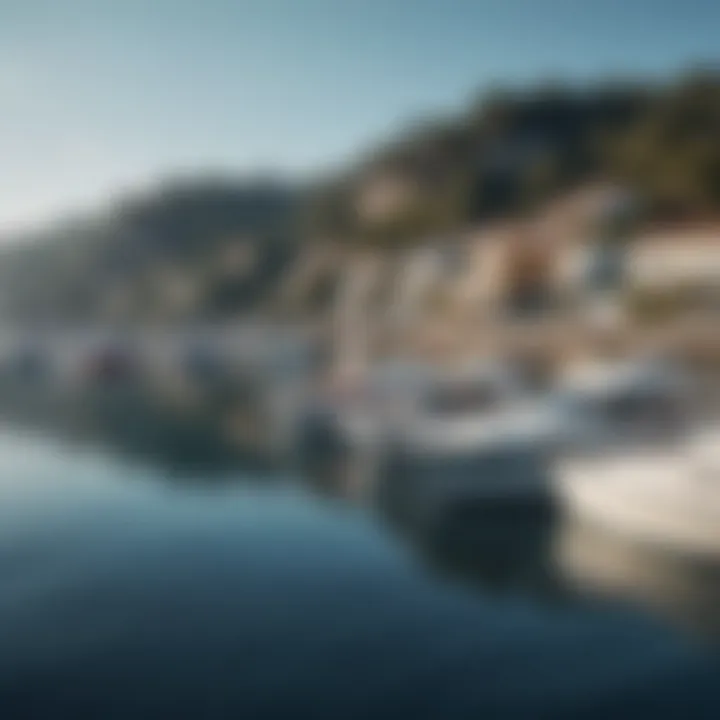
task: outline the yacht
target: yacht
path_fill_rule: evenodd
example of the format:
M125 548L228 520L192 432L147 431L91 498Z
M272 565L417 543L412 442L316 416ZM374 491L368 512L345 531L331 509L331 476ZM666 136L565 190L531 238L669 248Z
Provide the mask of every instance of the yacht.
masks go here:
M297 433L295 438L296 450L302 454L319 452L330 448L334 450L370 446L381 440L390 425L409 413L416 400L431 381L434 373L433 369L420 363L409 363L395 361L376 365L361 373L339 378L335 377L312 388L308 393L296 423Z
M603 408L610 421L606 423L607 431L583 436L571 447L566 446L553 465L557 496L569 515L618 534L692 553L720 553L720 426L695 420L688 409L687 383L672 381L669 375L656 374L654 382L639 386L624 396L605 395Z
M672 441L682 436L688 430L693 398L694 387L689 377L680 367L668 362L652 359L632 361L592 363L572 369L559 379L545 402L547 412L557 419L554 451L591 452L593 448L602 453L625 446L636 446L640 443Z
M488 362L471 364L460 368L440 368L420 362L389 361L370 368L365 375L353 382L337 386L317 398L313 408L316 414L329 420L338 441L348 449L381 452L399 442L408 442L411 433L417 434L417 441L423 443L423 435L435 436L442 433L456 435L458 422L471 423L481 421L522 397L524 389L520 375L510 367Z
M558 467L558 493L569 513L583 521L627 537L694 554L720 554L720 461L709 452L699 449L695 441L624 449L615 452L562 459ZM720 440L720 429L711 443L716 450Z
M364 418L364 480L360 485L379 502L401 503L418 515L441 515L451 504L476 502L535 501L548 490L542 454L546 448L553 420L535 400L521 373L510 365L481 362L437 377L415 399L409 410L398 409L394 424L377 425L369 417ZM353 428L356 437L361 435L361 426L359 422Z
M651 440L665 442L681 434L680 408L686 392L684 380L668 366L654 362L596 365L565 377L551 392L533 398L525 393L502 395L493 402L474 405L465 394L458 403L449 402L446 395L437 396L395 434L379 467L376 491L386 499L413 505L417 514L434 513L449 504L488 503L536 503L554 500L553 472L561 464L559 459L594 451L604 458L608 446L618 447Z

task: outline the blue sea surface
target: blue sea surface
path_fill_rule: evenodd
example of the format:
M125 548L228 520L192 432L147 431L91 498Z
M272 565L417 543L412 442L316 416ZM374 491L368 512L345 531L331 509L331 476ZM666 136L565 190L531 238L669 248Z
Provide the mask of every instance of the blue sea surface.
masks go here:
M531 717L720 717L720 677L707 654L661 625L627 610L545 605L520 593L498 596L475 591L428 572L416 554L371 514L336 500L316 496L290 477L235 473L223 483L179 483L164 469L4 427L0 435L0 718L19 718L181 718Z

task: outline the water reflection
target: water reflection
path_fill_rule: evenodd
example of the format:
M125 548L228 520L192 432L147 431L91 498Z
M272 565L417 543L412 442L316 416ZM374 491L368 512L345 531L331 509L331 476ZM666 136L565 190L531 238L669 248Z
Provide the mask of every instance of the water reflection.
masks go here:
M720 560L706 557L695 557L627 539L607 531L568 521L557 530L554 546L554 557L558 571L569 585L583 596L630 603L637 607L648 610L685 628L697 635L718 641L720 637Z
M632 613L613 610L587 617L572 611L553 561L554 514L547 508L449 508L422 521L382 504L382 494L357 494L350 460L338 457L313 484L332 497L320 498L286 476L251 471L241 454L225 455L218 409L234 407L225 393L183 412L138 392L95 392L78 397L16 388L3 396L3 417L36 432L0 429L0 694L4 717L107 717L109 705L117 717L200 717L375 716L392 706L392 716L424 714L447 717L563 715L606 717L635 708L659 711L710 707L715 701L715 671L695 649L678 644L674 635ZM194 481L178 493L171 484L179 467ZM235 484L208 484L206 468L225 468L219 475Z
M434 523L422 525L396 522L392 527L402 537L408 540L432 570L441 576L470 587L501 595L529 595L552 601L559 598L559 588L553 576L551 560L554 515L552 508L546 506L494 507L456 508L434 518Z
M23 427L71 442L103 447L109 452L123 456L137 457L171 470L179 477L202 475L211 479L240 466L261 470L268 455L262 451L263 419L258 413L246 384L214 382L201 388L177 385L161 393L136 383L91 387L77 390L67 386L45 386L34 383L20 383L16 381L0 386L0 420L17 427Z
M626 603L707 637L720 639L720 561L700 560L629 542L567 520L552 503L535 499L528 503L490 506L486 503L440 506L430 515L413 513L413 496L383 490L382 477L370 478L377 468L365 457L322 453L304 468L303 484L317 494L337 498L351 505L360 505L378 518L397 543L407 547L435 576L491 594L528 596L547 604ZM100 448L116 456L116 463L135 463L128 477L138 476L137 468L149 468L148 473L165 481L215 484L221 481L270 482L278 477L276 467L251 442L241 443L232 431L232 420L253 411L248 387L236 382L222 384L215 378L192 397L151 393L136 384L118 387L99 387L79 394L33 383L0 386L0 418L11 427L23 427L74 446L72 475L78 483L78 448ZM17 474L21 458L32 459L37 452L30 438L27 453L18 453L17 438L13 449L0 447L0 467L12 457L12 465L4 468L6 478ZM107 464L101 455L84 477L98 479L107 475ZM72 497L72 487L64 483L62 492ZM89 492L83 484L78 493ZM57 457L45 461L56 465Z

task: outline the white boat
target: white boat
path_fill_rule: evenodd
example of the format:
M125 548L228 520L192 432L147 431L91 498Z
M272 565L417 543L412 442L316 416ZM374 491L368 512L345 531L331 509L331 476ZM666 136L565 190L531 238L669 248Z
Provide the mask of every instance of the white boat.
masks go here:
M560 501L570 515L615 533L693 553L720 553L720 429L692 422L686 413L670 408L670 401L677 400L683 384L658 382L651 393L648 385L643 393L630 394L626 403L606 402L606 408L614 418L614 432L597 433L592 441L577 442L570 452L561 453L554 466L555 488Z
M431 406L408 422L394 437L381 475L385 493L392 487L392 496L433 512L449 503L472 503L536 502L552 495L551 473L554 458L570 452L587 452L644 441L673 438L679 433L682 400L687 391L683 376L668 365L638 362L595 366L566 378L555 391L541 398L528 399L522 394L512 401L473 409L461 405L459 409Z
M366 461L366 488L382 502L398 503L418 518L440 517L450 506L473 503L535 502L547 496L548 485L544 455L551 440L557 437L556 415L547 413L545 406L533 399L521 376L509 366L485 365L471 367L435 382L422 396L409 415L372 445L375 452L371 462Z
M431 380L435 371L428 366L418 363L395 362L378 365L359 375L336 378L306 389L293 423L292 442L296 453L300 455L312 455L323 451L352 450L373 446L394 426L410 413L418 398Z
M558 464L558 491L564 504L573 516L621 535L690 553L720 554L720 462L698 451L691 442L649 447L583 457L565 459ZM713 441L716 451L720 440L720 430Z
M445 452L459 457L463 440L475 450L492 442L491 437L498 432L490 420L525 396L522 378L511 366L485 362L452 369L442 369L419 362L405 362L394 360L371 367L365 375L354 382L336 387L334 392L316 397L305 417L301 454L343 457L342 468L346 475L342 480L351 494L373 495L376 482L396 457L400 448L413 448L429 453L432 443L446 442Z
M564 377L549 400L552 412L569 420L561 446L573 450L598 448L604 450L651 441L663 441L681 436L688 426L689 411L692 404L693 385L689 378L679 367L659 361L635 361L616 363L596 363L579 368Z
M407 442L410 432L434 434L443 426L451 427L454 435L456 422L466 424L485 420L491 415L526 398L528 390L520 373L511 366L491 362L469 364L458 368L438 369L420 365L408 371L398 367L393 374L382 371L370 379L366 404L356 412L348 413L344 419L345 426L349 435L362 442L372 435L380 442L394 441L402 438Z

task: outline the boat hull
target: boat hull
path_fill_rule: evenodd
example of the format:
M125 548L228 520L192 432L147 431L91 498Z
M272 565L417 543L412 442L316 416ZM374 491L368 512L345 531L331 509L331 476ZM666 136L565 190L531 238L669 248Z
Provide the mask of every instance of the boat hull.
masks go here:
M556 466L554 488L560 503L571 516L606 530L637 540L649 542L685 552L720 555L720 476L715 468L709 468L695 463L682 452L664 450L653 453L589 458L560 461Z

